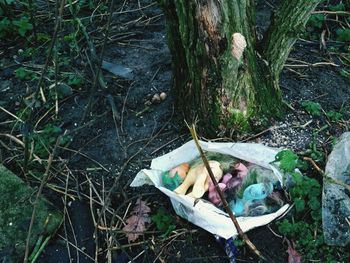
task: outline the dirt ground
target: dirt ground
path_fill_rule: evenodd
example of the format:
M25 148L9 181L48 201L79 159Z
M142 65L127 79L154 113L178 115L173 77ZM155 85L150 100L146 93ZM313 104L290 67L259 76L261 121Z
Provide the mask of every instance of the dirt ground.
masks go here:
M140 196L150 204L152 210L162 207L175 218L176 228L172 239L160 237L153 224L135 244L129 244L120 232L111 234L120 244L115 243L112 255L114 262L228 262L225 251L212 235L176 216L167 198L152 187L130 189L129 184L140 169L149 167L151 159L162 155L190 140L190 136L183 123L181 116L174 107L171 91L171 56L168 49L163 16L159 7L150 0L140 1L142 10L136 1L126 1L125 11L113 17L112 31L103 60L132 69L131 79L119 78L104 70L102 72L107 83L108 89L99 89L93 99L92 112L81 125L80 121L88 100L92 77L88 77L86 87L74 89L71 95L63 99L59 105L59 121L65 129L72 130L82 125L81 129L72 135L72 140L67 148L60 150L55 162L64 161L66 175L59 174L49 182L64 190L68 179L69 193L76 197L64 201L62 194L45 187L44 193L47 198L62 210L66 207L66 219L56 235L44 250L37 262L93 262L97 248L101 249L100 262L106 262L104 247L95 245L105 243L106 233L101 229L97 235L91 215L91 203L89 197L104 200L106 191L114 185L110 206L118 216L124 217L129 206ZM310 100L319 102L325 111L336 110L350 106L350 80L339 74L338 60L320 51L318 41L300 40L296 43L281 77L281 86L284 98L289 107L285 116L273 123L270 129L258 135L254 132L232 139L261 143L274 147L290 148L299 153L305 152L313 139L313 131L318 130L329 122L325 117L314 117L307 113L301 105L302 101ZM33 82L23 83L14 77L16 69L22 64L43 65L45 58L40 56L29 62L17 54L22 45L11 40L1 44L2 53L0 78L0 106L14 113L23 107L23 98L34 90ZM287 245L282 238L274 234L275 225L261 227L248 233L253 243L273 262L287 262ZM318 146L328 154L331 148L332 136L337 137L349 128L348 122L332 124L330 129L319 133L316 139ZM2 162L13 171L20 172L19 165L10 150L0 145ZM78 57L67 66L87 75L91 74L87 60ZM0 133L11 133L11 126L6 122L14 119L0 110ZM162 92L167 94L166 99L158 104L144 105L154 94ZM258 262L250 252L243 249L236 262ZM261 20L269 15L269 6L260 2L258 16ZM89 29L94 40L94 27L98 22L96 17ZM113 118L111 97L115 105L117 118ZM36 117L42 116L48 109L37 111ZM48 123L51 117L43 118L43 123ZM349 120L350 115L347 111L344 118ZM37 186L39 182L31 181L32 186ZM100 196L91 187L95 186ZM0 138L6 145L8 140ZM97 204L94 209L102 209ZM337 43L327 43L331 46Z

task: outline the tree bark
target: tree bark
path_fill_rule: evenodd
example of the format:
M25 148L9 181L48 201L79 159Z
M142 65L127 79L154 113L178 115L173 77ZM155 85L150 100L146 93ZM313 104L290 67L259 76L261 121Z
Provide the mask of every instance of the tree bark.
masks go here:
M292 47L314 8L321 0L285 0L274 14L269 29L262 41L257 39L255 17L255 7L254 0L160 0L166 15L168 43L172 55L173 77L173 91L177 108L182 111L188 121L193 121L196 117L200 122L200 126L209 135L225 134L249 129L253 123L265 123L272 117L279 116L283 111L281 94L278 83L280 73Z

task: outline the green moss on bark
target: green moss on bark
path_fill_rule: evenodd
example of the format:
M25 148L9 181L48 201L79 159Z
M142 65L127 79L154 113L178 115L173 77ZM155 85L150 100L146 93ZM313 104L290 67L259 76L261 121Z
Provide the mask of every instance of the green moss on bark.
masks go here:
M254 0L239 0L235 1L227 0L199 0L195 1L175 0L161 0L166 16L168 41L173 60L173 92L177 109L183 112L185 118L190 122L197 118L203 131L208 135L214 136L225 131L231 134L233 129L247 130L250 126L250 119L269 118L279 116L283 112L281 93L278 85L280 72L290 50L296 38L290 35L291 30L296 31L302 28L291 25L288 28L288 22L307 20L311 9L315 7L316 0L312 0L307 4L300 0L285 1L273 22L272 28L269 30L268 39L275 41L280 45L275 47L273 42L267 44L258 42L255 37L255 13ZM235 56L232 38L234 33L239 33L244 36L247 45L241 58ZM263 46L266 46L265 53L258 53L264 50ZM299 11L293 13L293 8ZM290 17L286 20L279 18ZM283 26L279 25L282 20ZM302 26L303 22L297 24Z

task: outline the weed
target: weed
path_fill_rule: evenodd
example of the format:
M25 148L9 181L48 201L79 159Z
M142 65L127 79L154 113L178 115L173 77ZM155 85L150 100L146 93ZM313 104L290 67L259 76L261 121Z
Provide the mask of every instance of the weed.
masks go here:
M71 86L82 86L84 83L84 78L80 75L72 73L67 74L68 77L67 78L67 84Z
M22 19L16 20L15 20L12 22L14 26L16 26L18 32L20 36L24 37L29 30L30 32L33 28L33 26L29 21L28 17L24 16L20 18Z
M341 28L336 30L337 40L340 41L345 42L349 42L350 40L350 28L345 28L343 29Z
M336 122L340 120L344 117L342 113L340 112L336 112L338 111L330 110L332 111L328 111L326 114L326 115L331 121Z
M307 262L309 260L318 260L324 262L336 262L337 258L344 260L349 259L350 254L342 252L342 254L337 253L342 250L340 248L327 246L323 238L321 212L321 185L316 179L304 176L294 170L305 165L303 163L296 154L289 150L285 150L276 155L275 162L279 161L280 169L289 174L292 178L294 185L288 189L290 198L294 205L291 218L285 219L277 224L279 232L286 237L295 241L297 251L303 255L303 261Z
M315 28L321 29L325 20L325 15L323 14L312 14L308 22L307 27L312 29Z
M0 21L0 38L3 38L4 37L12 31L13 31L13 25L10 20L6 17L1 20Z
M160 231L164 233L164 236L166 236L177 227L174 224L172 216L167 213L165 209L162 207L160 207L157 211L157 213L151 217L152 221L156 224L156 228Z
M321 110L322 108L320 104L316 102L309 101L305 101L301 103L303 104L302 105L307 112L313 116L321 116Z
M32 80L36 78L35 74L31 71L27 70L25 67L22 67L18 68L15 72L16 79L17 78L21 80Z
M39 132L37 132L33 134L34 149L34 153L41 158L47 158L51 151L51 150L55 143L57 138L62 132L61 128L58 127L52 124L48 124ZM60 144L61 146L66 144L71 140L71 136L63 136Z

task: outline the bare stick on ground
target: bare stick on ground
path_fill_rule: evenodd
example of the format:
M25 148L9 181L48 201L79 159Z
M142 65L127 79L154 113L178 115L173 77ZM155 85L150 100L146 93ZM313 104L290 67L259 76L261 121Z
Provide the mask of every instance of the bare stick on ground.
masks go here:
M253 252L261 258L261 259L266 260L261 253L249 239L247 235L244 233L240 227L238 222L221 190L210 167L209 163L205 155L203 150L200 146L194 123L191 128L188 124L188 127L192 136L205 166L214 185L216 190L219 195L224 207L226 211L229 215L239 234L244 241Z
M43 189L49 177L49 172L57 149L61 141L62 137L62 135L60 135L57 139L54 147L49 157L45 172L40 185L34 201L32 214L28 231L28 234L26 240L25 254L24 259L24 263L28 263L29 250L29 246L31 234L34 223L36 212L38 201L42 192Z

